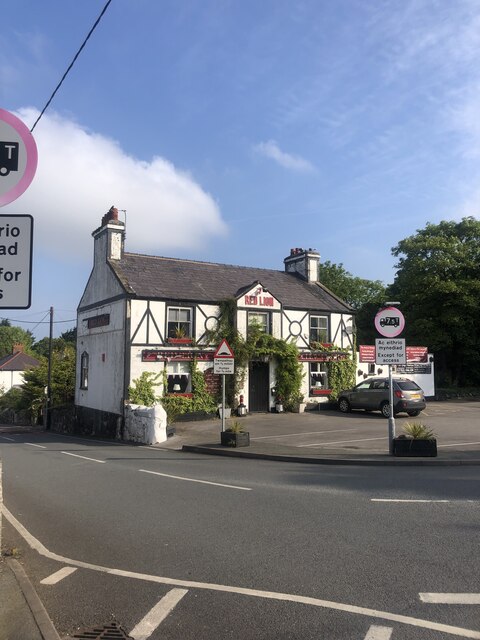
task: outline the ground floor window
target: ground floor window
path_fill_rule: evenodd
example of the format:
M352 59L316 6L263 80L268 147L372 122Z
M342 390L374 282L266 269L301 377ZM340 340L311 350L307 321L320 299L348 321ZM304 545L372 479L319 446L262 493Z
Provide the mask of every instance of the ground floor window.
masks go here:
M320 395L322 391L328 389L328 380L327 367L326 363L316 362L311 362L310 365L310 395Z
M81 356L80 371L80 389L88 389L88 380L89 358L88 353L83 352Z
M169 362L167 365L167 393L179 393L183 394L192 392L191 380L190 363L188 362Z

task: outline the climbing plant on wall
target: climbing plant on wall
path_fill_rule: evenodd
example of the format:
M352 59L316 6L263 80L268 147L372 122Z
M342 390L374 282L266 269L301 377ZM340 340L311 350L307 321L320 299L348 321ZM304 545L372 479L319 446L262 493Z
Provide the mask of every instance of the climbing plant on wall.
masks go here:
M335 401L342 390L352 387L355 383L355 377L356 363L354 357L356 350L355 341L352 349L345 349L332 345L326 346L320 343L315 343L312 345L315 351L330 352L345 354L346 358L341 360L334 360L326 362L328 380L328 384L331 391L330 400Z

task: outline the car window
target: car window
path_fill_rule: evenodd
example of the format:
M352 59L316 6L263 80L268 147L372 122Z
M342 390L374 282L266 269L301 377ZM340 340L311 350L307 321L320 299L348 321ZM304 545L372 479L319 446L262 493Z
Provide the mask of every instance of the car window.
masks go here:
M401 389L405 391L414 390L421 390L421 388L414 382L410 380L397 380L396 382L397 384L400 388Z
M371 382L372 381L368 380L358 384L355 388L357 390L365 390L370 388Z
M387 388L387 384L385 380L377 380L372 383L372 389L383 390Z

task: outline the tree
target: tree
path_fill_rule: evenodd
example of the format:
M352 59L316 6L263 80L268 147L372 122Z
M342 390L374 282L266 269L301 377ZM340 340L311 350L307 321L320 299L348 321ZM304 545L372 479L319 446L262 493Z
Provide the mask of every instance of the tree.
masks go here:
M356 312L357 344L373 344L376 334L374 327L374 316L380 305L385 301L386 289L382 282L378 280L371 280L355 277L345 269L342 263L336 264L326 261L319 266L319 280L336 295L350 305Z
M428 223L425 228L399 242L392 250L392 254L399 259L396 265L397 273L389 295L401 302L401 308L406 318L405 336L408 344L426 345L435 355L437 378L439 383L459 386L480 385L480 316L479 312L480 286L480 222L471 216L458 221L443 221L438 224Z
M62 349L52 350L51 375L51 407L72 403L74 399L75 383L75 350L71 345L67 345ZM40 355L40 366L25 371L24 378L24 383L21 388L22 392L22 408L26 409L34 419L38 416L45 401L45 393L48 382L48 359Z
M30 353L33 341L33 335L29 330L25 330L19 327L10 325L8 319L5 324L4 320L0 324L0 358L10 354L13 352L13 346L16 344L22 344L26 352Z

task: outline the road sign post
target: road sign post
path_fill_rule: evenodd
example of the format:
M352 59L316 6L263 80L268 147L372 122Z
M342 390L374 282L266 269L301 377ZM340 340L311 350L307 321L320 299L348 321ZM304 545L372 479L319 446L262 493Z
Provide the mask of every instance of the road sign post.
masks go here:
M395 338L402 333L405 326L405 319L401 311L397 308L393 306L386 306L376 314L374 323L377 331L387 339L376 339L375 343L376 347L376 354L375 359L378 364L388 364L389 378L389 399L390 413L388 421L389 454L393 455L395 432L394 401L392 366L393 365L406 363L405 340Z
M225 432L225 375L230 375L234 373L234 354L226 339L223 339L217 348L214 354L214 374L222 375L222 395L221 418L221 431Z

